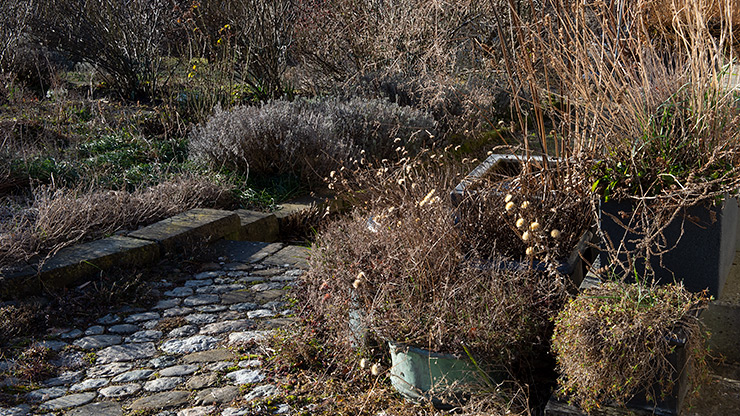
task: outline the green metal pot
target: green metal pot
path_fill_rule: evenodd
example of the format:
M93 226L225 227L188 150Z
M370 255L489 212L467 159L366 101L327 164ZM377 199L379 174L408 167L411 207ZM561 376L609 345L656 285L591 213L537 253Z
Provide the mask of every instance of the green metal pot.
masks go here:
M451 407L446 403L463 400L466 392L490 387L491 379L467 358L448 354L437 353L422 349L389 342L392 365L390 371L391 383L396 390L405 397L413 401L431 400L437 408Z

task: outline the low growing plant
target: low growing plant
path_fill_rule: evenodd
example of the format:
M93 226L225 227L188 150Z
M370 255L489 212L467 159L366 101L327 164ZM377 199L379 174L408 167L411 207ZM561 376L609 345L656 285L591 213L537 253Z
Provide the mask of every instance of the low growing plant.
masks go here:
M588 411L605 404L613 402L622 405L639 393L644 393L652 403L671 392L680 372L689 371L695 388L701 380L705 365L707 334L698 319L698 311L707 306L708 299L705 294L692 294L679 285L647 286L617 282L609 282L585 291L569 302L556 318L553 339L553 348L561 374L559 391ZM680 342L684 342L691 368L673 368L668 357Z

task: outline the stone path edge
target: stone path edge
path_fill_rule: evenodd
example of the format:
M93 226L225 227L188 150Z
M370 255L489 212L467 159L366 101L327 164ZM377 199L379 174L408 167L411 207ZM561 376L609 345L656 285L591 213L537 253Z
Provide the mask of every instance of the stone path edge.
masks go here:
M265 213L243 209L230 211L202 208L195 208L137 230L125 236L115 236L79 244L64 248L43 263L40 271L30 266L19 272L0 276L0 299L38 293L45 289L56 289L72 285L97 272L117 267L121 268L142 267L155 263L165 256L180 251L185 251L223 239L231 240L273 242L279 240L281 219L307 209L314 205L335 207L329 198L303 198L284 204L284 209L275 213Z

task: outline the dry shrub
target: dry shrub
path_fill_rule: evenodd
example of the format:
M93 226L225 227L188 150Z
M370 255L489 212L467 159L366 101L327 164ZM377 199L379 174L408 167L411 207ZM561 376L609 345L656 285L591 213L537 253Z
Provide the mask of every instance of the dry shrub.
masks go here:
M563 299L564 283L560 278L526 268L510 269L481 265L475 252L467 249L463 234L456 228L451 205L446 195L460 175L454 169L433 162L425 164L407 160L398 166L376 168L369 172L381 186L364 188L356 193L366 198L352 215L335 223L319 235L311 255L304 296L312 317L326 330L327 343L345 351L356 345L362 328L368 328L374 336L437 351L462 353L465 347L486 366L508 366L515 360L530 356L547 340L548 320ZM370 175L358 180L371 182Z
M76 242L100 238L122 229L131 229L154 222L199 206L223 206L229 202L229 195L224 188L205 177L193 176L183 176L155 186L129 193L125 191L98 191L42 188L36 192L32 208L20 211L0 223L0 265L6 267L29 259L34 255L51 253Z
M478 244L475 248L484 255L496 253L518 259L525 258L527 248L533 248L532 257L547 263L556 263L566 261L594 220L589 186L582 174L582 168L562 162L545 170L534 167L528 173L523 159L520 173L513 176L496 175L483 178L466 197L458 208L459 227L469 241Z
M708 299L705 294L691 294L678 284L649 288L631 284L612 282L584 291L561 311L555 321L553 347L562 376L560 380L561 391L579 402L584 409L589 410L611 401L623 404L637 394L643 392L655 402L663 394L670 393L678 374L687 370L683 368L673 368L667 357L675 348L673 342L687 340L685 347L688 356L695 389L705 363L706 349L704 345L707 337L698 320L698 310L706 307Z
M299 174L310 184L316 183L344 164L349 164L352 158L374 160L397 158L397 147L403 145L418 149L434 140L435 122L424 112L408 107L401 107L383 100L368 100L357 98L346 100L330 98L321 100L272 101L260 107L238 107L228 111L217 110L213 117L206 123L195 129L190 139L190 151L193 158L218 166L225 166L243 171L270 174L289 172Z

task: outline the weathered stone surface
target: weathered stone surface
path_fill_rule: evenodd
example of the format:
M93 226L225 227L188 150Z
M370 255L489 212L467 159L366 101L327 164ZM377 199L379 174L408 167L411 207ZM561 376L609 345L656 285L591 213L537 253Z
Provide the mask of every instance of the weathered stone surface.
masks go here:
M31 407L27 404L23 404L8 408L0 408L0 416L26 416L30 411Z
M76 346L85 350L89 350L102 348L122 343L122 338L117 335L94 335L84 337L77 340L73 343Z
M215 304L210 304L212 305L208 305L200 306L196 307L196 310L203 313L214 313L223 311L229 308L225 305Z
M260 370L243 369L227 373L225 377L231 380L235 384L239 385L246 384L257 383L265 379L265 377Z
M177 361L177 357L164 355L166 356L161 356L153 359L148 362L149 366L156 369L165 368L174 365Z
M183 300L183 306L198 306L211 304L219 302L219 296L214 294L201 294L197 295L191 296Z
M274 396L278 394L278 390L276 386L271 384L261 385L254 388L248 393L244 396L244 400L251 401L260 398L268 398Z
M159 340L163 335L161 331L153 330L143 330L145 331L140 331L133 334L126 338L124 342L130 343L134 343L151 342Z
M115 376L126 371L130 370L134 365L130 363L124 363L114 362L114 363L92 367L87 370L86 375L89 378L104 378Z
M90 327L85 331L85 335L100 335L104 333L105 329L103 326L99 325L95 325Z
M180 316L189 314L189 313L193 312L193 308L184 308L182 307L178 306L176 307L167 309L161 313L166 318L170 318L174 316Z
M198 331L198 327L195 325L186 325L179 327L172 330L168 333L168 338L180 338L190 336L196 334Z
M247 290L237 290L239 291L228 292L221 295L221 303L225 305L239 304L246 303L252 303L255 299L255 295Z
M146 321L142 323L141 322L141 327L146 330L151 330L155 328L159 324L160 320L159 319L155 319L153 320Z
M189 395L188 391L170 391L168 392L164 392L141 398L133 402L131 406L131 411L137 411L155 409L166 409L182 405L186 403Z
M179 298L193 295L194 291L193 288L187 287L178 287L168 291L164 292L164 295L170 297Z
M74 329L60 335L60 338L65 339L75 339L81 336L84 333L80 330L78 329Z
M146 382L143 387L145 391L152 392L157 392L171 390L184 382L184 379L181 377L161 377L156 379L152 380Z
M206 325L200 329L200 334L209 335L214 335L221 334L227 332L242 331L254 327L255 323L253 321L245 320L232 320L230 321L218 322Z
M189 354L183 357L183 362L188 363L204 363L222 361L227 361L235 359L236 355L230 350L221 348L223 349L215 349L207 351L197 352Z
M198 335L183 339L178 339L167 341L160 346L161 350L167 353L176 354L185 354L193 352L208 350L215 348L219 341L218 338L201 335Z
M168 253L173 252L182 247L190 247L197 244L208 243L220 239L227 235L233 235L238 233L241 225L238 215L232 212L202 208L197 208L148 226L129 234L129 237L156 242L160 244L164 251Z
M246 288L246 285L242 284L234 283L230 283L226 284L223 284L200 287L196 289L196 293L201 294L219 294L228 292L236 290L240 290Z
M115 402L98 402L96 403L91 403L69 411L65 413L65 416L123 416L123 411L120 404Z
M49 349L53 351L59 351L61 350L68 345L66 342L53 340L44 340L42 341L37 342L33 345L40 347Z
M246 343L257 342L264 341L270 335L270 331L246 331L242 332L234 332L229 335L229 344Z
M253 319L266 318L273 317L277 314L274 311L266 309L258 309L260 310L256 310L247 312L247 316L249 319Z
M258 242L222 240L213 244L209 249L215 252L220 253L229 261L247 264L261 261L272 254L280 250L284 246L279 243L274 243L270 244Z
M221 321L237 320L242 319L244 318L244 314L242 312L232 311L224 311L218 315L218 319Z
M102 325L106 325L115 324L121 321L121 317L115 314L108 314L96 320L97 323Z
M260 367L263 363L259 360L243 360L238 363L239 368L245 368Z
M53 387L35 390L30 392L26 394L26 399L33 401L45 401L57 398L62 396L67 393L67 388L59 386L60 387Z
M199 313L195 313L185 316L184 318L186 321L192 324L200 325L208 323L212 323L218 320L218 316L214 314Z
M134 383L128 383L130 384L119 385L106 387L99 390L99 393L105 397L110 398L120 398L127 397L133 395L137 393L142 389L141 385Z
M269 290L280 289L284 287L284 284L279 282L268 282L264 283L259 283L252 286L248 289L254 292L261 292Z
M195 398L194 403L198 405L209 404L216 404L229 403L237 397L239 393L239 388L235 386L226 386L219 388L210 388L199 391Z
M53 387L54 386L70 385L79 381L83 378L85 372L83 369L78 371L68 371L61 374L60 376L53 378L47 380L42 383L45 386Z
M46 288L60 288L74 283L82 277L115 267L137 267L155 262L159 257L159 250L155 243L119 236L113 236L108 238L75 245L61 250L54 256L44 263L38 277L39 284ZM37 290L31 285L25 285L23 293L27 293L28 290Z
M215 373L206 373L208 374L196 375L190 378L185 384L185 388L189 390L198 390L215 385L218 381Z
M139 359L153 357L156 353L156 349L153 343L145 343L141 344L132 344L111 346L100 351L97 358L96 363L100 364L104 364L112 362L127 361L131 361Z
M126 372L118 375L111 380L111 382L116 383L129 383L134 381L138 381L148 379L154 372L154 370L146 369L140 369Z
M272 290L267 290L255 293L255 301L256 301L262 304L280 299L287 293L283 290L277 289Z
M240 303L232 304L229 308L229 310L240 312L246 312L257 309L258 305L256 303L250 302L246 302L244 303Z
M180 410L175 416L205 416L211 414L216 410L215 406L196 406L198 407L193 407L185 409Z
M281 250L265 259L262 264L268 265L283 266L287 267L307 269L308 267L308 262L307 260L310 254L308 248L300 246L290 245L281 249Z
M39 407L40 410L45 411L49 411L60 410L68 408L81 406L90 402L97 396L97 392L91 392L87 393L83 393L68 395L42 403Z
M115 334L128 334L136 332L140 330L140 328L138 325L130 324L120 324L109 327L108 331Z
M217 362L211 363L205 366L205 370L209 371L219 372L234 367L234 363L232 362L224 361L221 361Z
M165 368L159 371L160 376L164 377L168 377L183 376L192 374L196 372L200 368L198 365L190 364L184 364L182 365L177 365Z
M243 416L248 415L251 411L249 407L241 408L227 407L222 411L221 416Z
M238 239L247 241L274 242L279 238L279 226L277 217L273 214L241 209L236 211L241 223L241 228Z
M164 310L179 306L180 305L181 299L177 297L173 298L160 300L153 308L153 309L158 310Z
M124 322L129 323L135 323L147 321L160 318L159 312L143 312L141 313L134 314L125 318Z
M185 288L186 287L190 287L195 288L203 286L208 286L213 284L213 280L211 279L192 279L194 280L189 280L184 283Z
M71 386L69 390L71 392L80 392L97 389L106 385L110 382L108 378L93 378L91 379L87 379Z
M223 272L213 270L215 271L208 271L199 273L193 276L194 279L208 279L220 276ZM215 264L214 268L215 267L221 267Z

